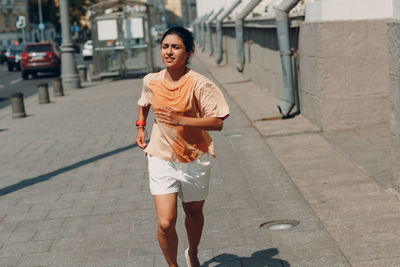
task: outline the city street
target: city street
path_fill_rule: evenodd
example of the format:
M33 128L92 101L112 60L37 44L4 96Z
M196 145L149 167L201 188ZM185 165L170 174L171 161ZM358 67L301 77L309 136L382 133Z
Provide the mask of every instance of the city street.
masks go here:
M53 79L57 77L50 73L40 73L36 78L27 80L23 80L21 76L21 71L15 71L9 72L7 69L7 64L4 63L3 65L0 65L0 109L1 109L11 104L9 98L12 93L18 92L22 92L25 98L37 93L37 84L47 83L50 87ZM76 54L76 64L79 65L83 64L87 66L93 61L89 60L83 61L82 54Z

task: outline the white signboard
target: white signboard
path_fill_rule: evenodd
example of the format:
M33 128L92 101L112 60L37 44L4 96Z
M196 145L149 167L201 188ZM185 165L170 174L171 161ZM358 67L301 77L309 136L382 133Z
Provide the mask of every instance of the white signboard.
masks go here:
M98 40L100 41L109 40L116 40L118 37L117 20L113 19L109 19L111 20L101 20L97 21L98 36Z
M141 17L134 17L136 18L131 18L124 20L125 37L128 38L144 38L143 23L143 18Z
M19 15L18 20L16 24L16 27L19 29L25 28L26 26L26 21L25 16L20 16Z

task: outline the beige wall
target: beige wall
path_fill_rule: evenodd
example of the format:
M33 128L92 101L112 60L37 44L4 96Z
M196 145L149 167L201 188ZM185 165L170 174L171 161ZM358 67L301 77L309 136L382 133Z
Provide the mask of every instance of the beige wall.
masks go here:
M399 62L400 54L400 21L393 21L388 24L388 49L389 67L390 95L390 113L391 143L392 167L393 171L394 185L398 191L400 188L400 66Z
M300 64L300 94L302 114L323 130L330 130L362 127L383 122L389 122L389 102L388 95L389 81L387 73L388 66L387 49L387 20L365 20L363 21L350 21L311 23L306 23L301 27L299 44Z

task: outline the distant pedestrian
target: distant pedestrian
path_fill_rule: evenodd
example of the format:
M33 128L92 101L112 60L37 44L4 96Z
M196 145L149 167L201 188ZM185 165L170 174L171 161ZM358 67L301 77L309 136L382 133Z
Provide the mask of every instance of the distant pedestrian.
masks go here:
M144 77L142 94L138 101L139 109L136 141L139 147L144 148L148 158L149 179L150 189L155 201L158 220L158 241L166 260L170 266L178 266L177 259L178 238L175 228L177 217L177 195L181 198L184 211L186 215L185 224L189 242L189 247L185 251L187 265L191 267L200 267L197 255L204 223L203 206L209 190L211 159L209 155L215 156L213 141L207 131L212 130L220 131L223 126L223 120L229 116L229 108L219 88L206 77L188 68L188 61L195 49L192 33L182 27L175 27L166 31L161 40L161 56L166 68L158 73L150 73ZM145 141L145 127L150 105L153 110L155 117L149 145Z

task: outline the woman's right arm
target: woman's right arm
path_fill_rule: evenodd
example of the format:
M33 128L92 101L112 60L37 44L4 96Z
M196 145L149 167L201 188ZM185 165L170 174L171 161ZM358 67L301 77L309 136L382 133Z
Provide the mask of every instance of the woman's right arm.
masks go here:
M145 140L146 138L146 134L145 127L139 126L137 129L137 133L136 142L139 147L143 149L145 149L147 145ZM140 106L139 107L138 117L138 121L146 121L150 109L150 105L144 107Z

